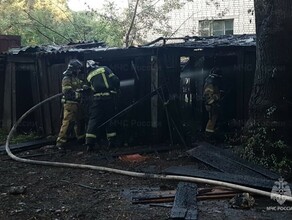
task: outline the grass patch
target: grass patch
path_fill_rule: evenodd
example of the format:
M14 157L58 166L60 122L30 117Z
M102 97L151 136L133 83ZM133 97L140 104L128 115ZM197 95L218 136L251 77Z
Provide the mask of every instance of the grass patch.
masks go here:
M12 138L10 142L11 144L15 144L25 142L31 141L37 139L41 137L35 133L31 132L32 133L24 134L15 134ZM8 134L8 132L2 129L0 129L0 145L4 145L6 141Z

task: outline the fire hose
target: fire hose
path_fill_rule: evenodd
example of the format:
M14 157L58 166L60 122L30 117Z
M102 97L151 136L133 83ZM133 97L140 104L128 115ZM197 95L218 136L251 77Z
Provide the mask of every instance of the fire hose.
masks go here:
M292 201L292 197L290 196L277 194L253 188L231 183L209 179L185 176L173 175L169 175L150 173L146 173L130 171L112 168L100 166L96 166L84 164L80 164L59 162L54 162L48 161L27 159L19 157L13 154L10 149L9 143L18 126L22 121L25 117L45 103L46 103L56 98L60 97L63 93L59 93L42 101L31 108L20 117L15 123L9 133L6 140L5 148L7 153L10 158L16 161L24 163L49 166L70 168L81 169L88 169L98 171L103 171L123 175L134 177L149 179L172 180L190 182L207 184L220 186L227 187L242 191L256 194L269 197L277 196L286 201Z

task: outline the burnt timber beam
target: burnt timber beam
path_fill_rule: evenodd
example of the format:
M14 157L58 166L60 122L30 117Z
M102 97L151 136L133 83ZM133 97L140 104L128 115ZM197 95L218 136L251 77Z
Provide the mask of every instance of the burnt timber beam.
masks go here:
M12 75L15 75L15 64L10 62L8 62L5 72L5 82L4 87L5 85L4 94L4 99L5 107L3 110L3 117L2 128L8 130L11 128L14 121L13 116L13 79Z
M196 220L197 218L198 213L197 208L197 201L196 197L197 193L197 185L192 183L191 183L180 182L178 185L173 206L171 212L170 218L173 219L181 219Z

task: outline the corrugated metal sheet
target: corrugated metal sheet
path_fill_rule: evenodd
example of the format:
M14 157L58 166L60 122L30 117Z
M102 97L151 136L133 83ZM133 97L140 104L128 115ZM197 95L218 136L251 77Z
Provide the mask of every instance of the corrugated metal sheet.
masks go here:
M190 47L195 49L206 48L224 47L235 46L255 46L256 44L256 36L254 35L229 35L227 36L218 36L204 37L200 37L196 36L192 37L187 36L182 38L159 38L148 44L145 46L157 47L161 46L170 47Z
M66 45L45 45L33 46L29 46L18 48L9 49L8 54L12 55L23 54L54 54L72 52L83 52L90 49L91 50L103 50L107 47L106 46L103 42L97 42L93 41L95 42L86 42L70 43Z
M206 37L198 37L170 38L160 38L152 43L142 46L137 47L140 48L144 48L167 47L179 47L199 49L208 48L222 47L239 46L255 46L256 42L255 35L232 35L230 36ZM103 42L79 42L77 43L72 43L65 45L51 45L31 46L19 48L16 48L9 50L8 54L16 55L19 54L40 54L38 55L47 54L58 54L71 52L75 52L79 53L89 51L93 52L98 51L111 50L115 50L126 49L124 48L107 47Z

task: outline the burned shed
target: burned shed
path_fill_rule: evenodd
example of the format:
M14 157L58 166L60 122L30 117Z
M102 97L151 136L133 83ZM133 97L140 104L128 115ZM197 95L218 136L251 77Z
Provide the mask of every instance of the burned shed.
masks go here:
M225 93L223 103L221 123L227 130L231 124L238 125L247 119L247 105L252 87L255 64L255 35L243 35L200 38L202 37L190 37L171 39L161 38L147 45L127 48L110 48L98 42L72 44L60 46L49 46L27 47L10 50L6 57L5 85L2 127L7 129L27 110L34 105L51 96L61 92L61 84L62 74L71 58L76 58L82 61L92 59L110 67L121 80L121 93L118 99L118 112L131 105L134 105L111 122L116 124L122 137L130 143L155 143L167 140L186 140L186 136L191 136L202 129L206 119L202 97L202 89L204 80L211 69L216 66L222 69ZM34 130L46 135L54 135L58 133L60 125L61 101L56 99L35 112L26 119L20 128L27 131Z

